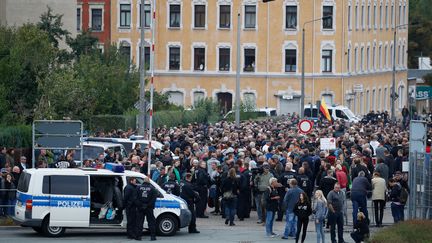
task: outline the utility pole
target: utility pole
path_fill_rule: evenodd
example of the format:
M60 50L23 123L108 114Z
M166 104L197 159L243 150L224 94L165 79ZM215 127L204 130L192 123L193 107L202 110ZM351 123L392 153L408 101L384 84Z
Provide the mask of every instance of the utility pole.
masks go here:
M153 109L154 87L154 72L155 66L154 68L155 50L155 44L156 22L156 0L152 0L151 9L152 14L151 19L151 48L150 53L151 51L150 60L151 73L150 84L150 98L149 123L148 136L149 144L148 151L147 176L150 177L151 167L151 160L152 140L153 118Z
M145 17L144 2L142 2L140 8L140 14L141 18L140 22L141 30L140 29L141 39L140 48L141 50L139 54L140 62L139 70L140 72L140 85L139 106L139 120L138 118L139 124L138 123L139 128L139 134L143 135L144 137L145 129L145 115L146 111L145 102L145 51L145 33L144 29L145 21Z
M240 122L240 64L240 39L241 23L240 12L238 12L237 19L237 42L236 46L237 50L236 59L237 57L236 64L236 98L235 102L236 107L235 114L235 123L237 128L239 128Z

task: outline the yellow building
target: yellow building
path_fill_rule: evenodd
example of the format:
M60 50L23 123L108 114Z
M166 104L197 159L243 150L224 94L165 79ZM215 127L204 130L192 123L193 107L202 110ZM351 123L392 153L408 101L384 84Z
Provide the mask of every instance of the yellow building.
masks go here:
M363 114L371 110L390 110L390 98L392 79L393 47L393 33L394 27L408 22L408 0L277 0L266 3L254 0L165 0L156 2L155 67L155 89L169 94L171 101L184 106L191 106L198 100L204 97L210 97L221 102L227 109L231 109L235 99L237 12L241 17L241 99L255 105L259 108L266 107L277 108L280 115L300 111L301 59L301 29L305 26L305 104L314 103L324 97L328 104L338 104L348 106L357 114ZM137 64L140 41L139 6L142 0L113 0L112 5L111 39ZM405 27L397 30L396 57L396 87L399 98L396 102L396 114L405 105L407 94L407 57L408 31ZM150 26L150 1L144 1L146 8L145 15L146 25ZM151 36L150 29L146 27L145 40L148 46ZM304 23L328 15L333 17L304 24ZM146 63L150 62L147 54Z

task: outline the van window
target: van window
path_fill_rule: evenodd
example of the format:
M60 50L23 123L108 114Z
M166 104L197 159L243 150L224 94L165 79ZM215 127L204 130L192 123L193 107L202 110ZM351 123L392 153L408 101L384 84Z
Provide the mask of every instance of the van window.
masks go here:
M339 118L344 119L348 119L348 118L345 113L341 110L336 110L336 117Z
M270 116L276 116L277 115L276 110L272 110L271 112L270 110Z
M23 173L20 177L18 184L17 190L24 193L28 192L30 182L31 178L31 174L23 172Z
M304 116L307 117L318 117L318 113L316 112L319 111L315 108L312 108L312 114L311 112L311 108L305 108L304 112Z
M101 152L103 155L104 151L102 147L86 146L83 146L83 160L89 159L93 160L97 158ZM79 161L80 161L80 152L78 149L74 154L74 160Z
M88 195L88 176L72 176L54 175L51 176L44 176L43 183L43 194L69 195Z

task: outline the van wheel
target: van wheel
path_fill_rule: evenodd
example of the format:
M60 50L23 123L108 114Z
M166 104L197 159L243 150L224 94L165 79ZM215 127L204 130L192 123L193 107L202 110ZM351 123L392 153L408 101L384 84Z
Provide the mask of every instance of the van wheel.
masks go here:
M157 218L157 234L163 236L174 236L178 228L178 224L177 219L173 216L169 214L165 214L160 216Z
M42 233L46 236L51 237L59 237L63 235L65 231L65 227L49 226L49 216L47 216L43 221L41 229L42 229Z
M36 232L40 234L43 233L42 230L42 228L40 227L32 227L32 229Z

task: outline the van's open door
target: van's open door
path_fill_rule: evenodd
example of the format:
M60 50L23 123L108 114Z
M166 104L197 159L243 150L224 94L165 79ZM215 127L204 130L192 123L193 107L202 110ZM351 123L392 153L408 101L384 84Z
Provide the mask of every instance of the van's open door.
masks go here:
M50 212L50 226L77 227L89 227L90 211L90 196L89 175L52 175L50 176L44 176L44 185L48 185L49 192L45 191L44 194L49 194L50 196L49 200ZM48 190L46 186L44 186L44 190Z

